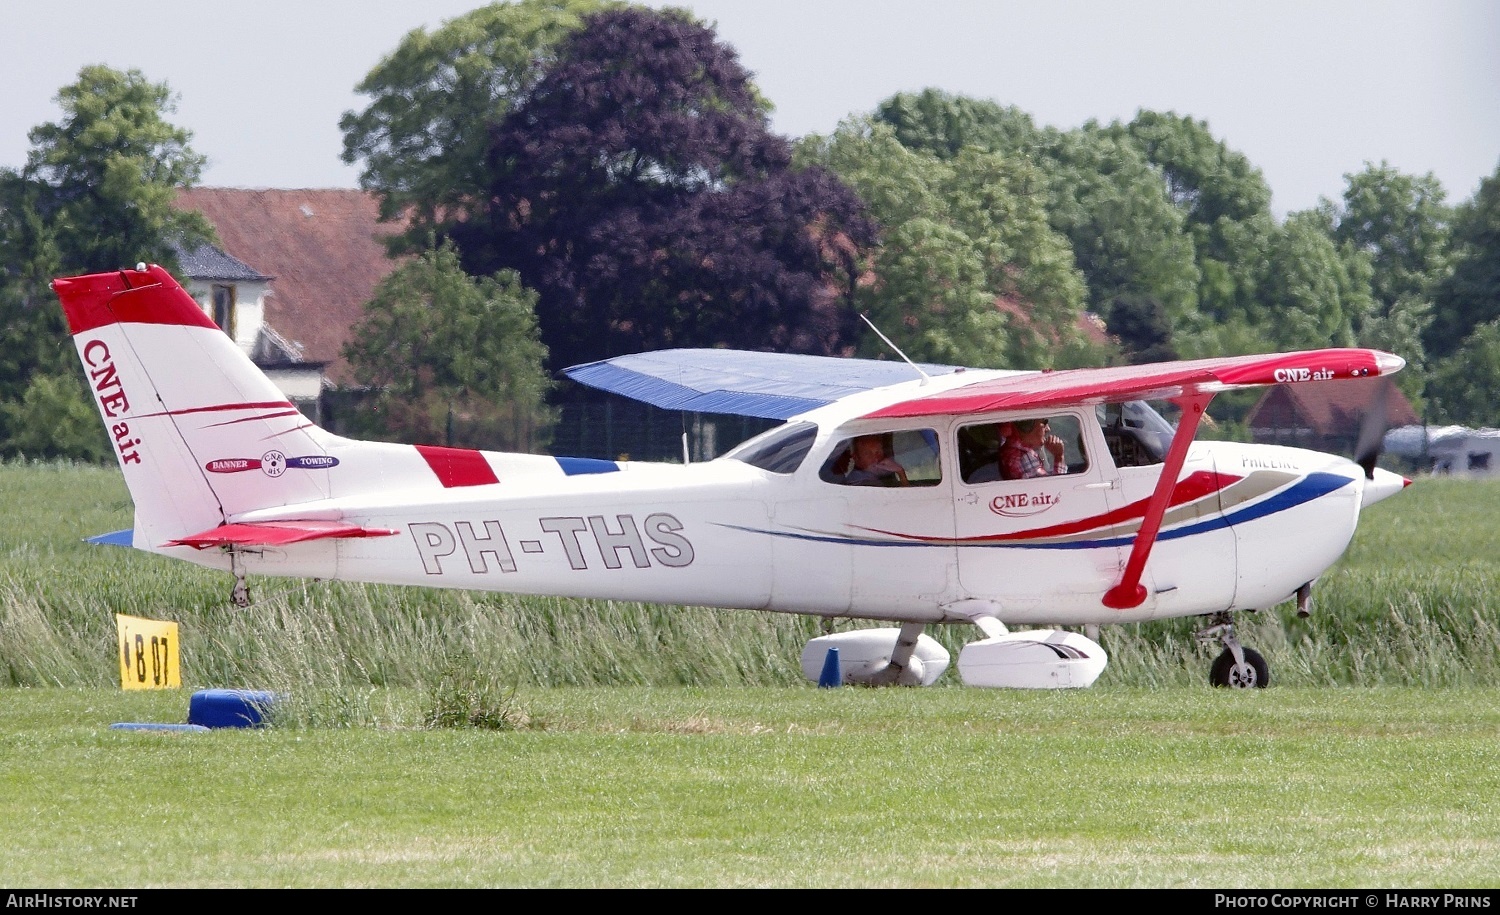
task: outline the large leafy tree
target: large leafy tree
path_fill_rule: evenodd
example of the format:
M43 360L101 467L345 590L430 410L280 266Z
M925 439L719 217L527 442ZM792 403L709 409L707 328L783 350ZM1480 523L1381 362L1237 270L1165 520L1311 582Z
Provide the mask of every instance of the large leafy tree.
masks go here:
M1340 203L1323 200L1317 211L1327 224L1327 232L1348 257L1358 254L1368 261L1372 307L1355 326L1359 343L1399 353L1409 365L1395 380L1415 405L1421 406L1426 382L1427 360L1423 337L1432 315L1431 299L1438 280L1448 273L1451 211L1444 203L1445 192L1434 176L1410 177L1383 163L1346 176L1347 186Z
M409 231L399 239L407 251L423 250L436 223L474 210L488 193L490 130L536 84L558 41L578 28L586 14L619 5L611 0L519 0L486 5L448 21L432 32L416 28L355 87L372 100L364 110L346 112L341 119L345 162L362 161L361 185L379 196L382 219L409 219Z
M1457 351L1477 326L1500 318L1500 167L1483 180L1474 197L1458 206L1453 217L1451 268L1435 285L1433 293L1433 319L1425 336L1429 353L1435 357L1446 357Z
M1429 385L1430 420L1439 423L1454 423L1480 427L1493 427L1496 423L1496 407L1495 392L1500 389L1500 318L1476 326L1458 349L1448 356L1435 361L1431 369Z
M732 48L717 41L712 31L680 11L621 8L596 13L556 46L556 57L533 87L494 128L485 201L445 224L444 231L459 244L466 269L475 274L513 267L539 294L538 317L555 366L663 346L732 346L820 353L841 352L857 329L857 317L834 301L829 290L848 287L854 249L874 238L859 199L832 174L820 168L793 169L790 142L770 132L762 104Z
M1355 341L1355 329L1374 306L1369 291L1370 266L1365 255L1342 248L1327 236L1325 224L1316 212L1292 213L1272 238L1264 279L1259 285L1263 309L1260 322L1277 348L1306 349L1328 346L1352 346Z
M1013 106L1003 106L993 101L952 94L929 87L919 92L898 93L879 104L874 113L874 120L887 124L893 129L895 138L905 147L944 159L954 158L966 147L1024 157L1027 151L1036 149L1048 133L1038 128L1030 115Z
M1169 112L1141 111L1127 124L1112 123L1109 133L1133 141L1165 182L1169 199L1183 214L1185 231L1191 236L1199 276L1197 308L1207 320L1199 323L1216 323L1245 312L1257 294L1257 279L1276 223L1270 211L1271 191L1261 172L1243 155L1212 135L1207 122Z
M1383 313L1402 298L1425 299L1431 296L1435 281L1446 273L1452 210L1444 203L1445 191L1432 172L1420 177L1403 174L1387 164L1368 165L1362 172L1345 176L1347 183L1341 207L1332 208L1334 238L1370 255L1372 292Z
M1105 130L1092 123L1069 133L1036 126L1030 116L1015 108L929 89L918 93L900 93L877 106L875 119L891 126L901 144L948 161L966 149L986 151L1033 164L1045 177L1046 210L1053 228L1067 238L1088 286L1088 307L1102 314L1116 295L1141 294L1159 301L1176 321L1190 317L1196 306L1198 273L1193 261L1193 244L1184 231L1184 216L1175 209L1160 177L1137 144L1119 129Z
M1453 224L1452 270L1436 283L1433 298L1433 319L1424 336L1432 362L1432 375L1428 390L1438 420L1495 426L1495 392L1500 381L1500 167L1484 180L1473 198L1456 208Z
M359 381L371 388L376 430L397 440L528 451L545 444L552 417L544 402L551 383L542 367L546 351L539 338L534 311L536 293L523 287L512 270L476 280L465 273L452 246L447 244L406 261L381 281L344 351Z
M175 268L174 248L210 239L213 232L199 214L181 212L171 204L177 188L197 182L205 159L190 148L190 133L169 123L164 116L175 110L175 99L166 84L151 83L138 71L120 72L104 66L88 66L56 96L64 117L29 132L32 147L22 170L0 169L0 404L0 451L33 455L95 457L109 453L76 361L72 356L60 309L48 286L51 277L104 270L150 261Z
M1194 245L1181 211L1174 206L1158 173L1134 144L1090 123L1074 131L1055 135L1039 154L1050 180L1048 209L1053 226L1070 239L1076 260L1088 283L1090 307L1101 313L1115 297L1124 294L1148 295L1160 302L1174 322L1189 321L1196 314L1199 272L1194 259Z
M989 367L1046 367L1078 361L1083 344L1077 333L1085 292L1066 240L1052 230L1042 203L1044 178L1026 161L969 146L948 158L900 143L895 127L875 119L850 119L827 138L809 137L800 144L799 157L828 166L858 191L885 232L867 262L867 275L857 287L856 304L913 359ZM891 357L888 346L869 333L858 348L863 355Z

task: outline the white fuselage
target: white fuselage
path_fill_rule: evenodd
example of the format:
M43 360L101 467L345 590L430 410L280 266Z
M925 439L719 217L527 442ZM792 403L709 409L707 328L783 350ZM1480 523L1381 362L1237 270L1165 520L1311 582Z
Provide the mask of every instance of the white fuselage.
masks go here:
M1064 476L970 484L961 480L952 443L958 420L916 422L937 442L934 485L899 488L842 486L819 477L824 458L854 431L911 427L913 422L853 420L857 407L808 413L818 432L806 456L792 473L770 471L731 457L693 465L621 463L611 471L565 475L552 457L485 454L499 482L408 493L396 489L229 516L230 522L320 517L398 531L393 536L332 540L239 550L240 571L267 574L924 622L967 619L975 601L1007 625L1103 624L1271 606L1320 574L1344 551L1355 528L1364 478L1356 464L1315 451L1225 443L1194 442L1143 577L1147 599L1130 610L1109 609L1100 598L1119 578L1162 465L1116 467L1091 408L1073 408L1090 461L1085 469ZM356 475L409 459L409 447L335 440L340 472ZM173 547L162 552L227 569L224 554Z

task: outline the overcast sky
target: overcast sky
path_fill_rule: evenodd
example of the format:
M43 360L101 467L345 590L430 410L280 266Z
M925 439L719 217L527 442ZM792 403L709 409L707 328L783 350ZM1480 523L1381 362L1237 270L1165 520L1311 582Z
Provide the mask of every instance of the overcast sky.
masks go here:
M1067 129L1089 121L1129 120L1141 108L1193 116L1262 170L1273 191L1273 209L1281 215L1342 195L1345 175L1382 160L1409 174L1435 173L1453 204L1468 198L1500 163L1500 2L1493 0L749 0L688 0L676 2L716 26L774 105L773 130L791 136L830 132L847 116L866 113L894 93L931 87L1019 107L1041 124ZM24 164L30 128L61 116L53 97L89 63L137 69L180 95L172 122L193 132L193 148L210 158L202 184L239 187L354 187L358 168L341 163L340 114L367 103L352 87L413 28L433 28L484 3L473 0L262 0L241 4L208 4L198 0L17 0L0 10L0 167Z

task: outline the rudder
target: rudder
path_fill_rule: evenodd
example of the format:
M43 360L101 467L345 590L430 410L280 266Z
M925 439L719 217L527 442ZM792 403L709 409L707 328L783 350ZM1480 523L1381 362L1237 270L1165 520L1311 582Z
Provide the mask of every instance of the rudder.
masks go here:
M52 284L65 310L73 339L136 508L134 546L160 552L168 541L209 529L242 512L328 498L327 469L339 463L328 448L337 439L312 424L162 267L150 267L58 279Z

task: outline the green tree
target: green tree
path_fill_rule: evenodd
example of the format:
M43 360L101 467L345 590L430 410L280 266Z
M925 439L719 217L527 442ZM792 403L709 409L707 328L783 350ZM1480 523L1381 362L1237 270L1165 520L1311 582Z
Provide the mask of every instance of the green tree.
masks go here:
M1431 369L1429 388L1429 421L1483 427L1495 427L1500 409L1496 406L1495 392L1500 389L1500 318L1478 325L1453 353L1434 362Z
M1163 180L1134 143L1102 130L1091 122L1077 130L1059 135L1040 152L1050 185L1048 208L1052 225L1070 240L1078 266L1088 282L1090 308L1102 313L1114 297L1128 293L1148 295L1162 303L1174 323L1191 321L1197 311L1199 275L1192 236L1185 230L1185 217L1169 198Z
M1433 292L1433 319L1424 337L1430 355L1439 359L1454 354L1476 327L1500 317L1500 166L1482 181L1474 197L1456 208L1452 226L1451 270L1437 281Z
M1213 230L1223 222L1240 223L1269 213L1271 191L1259 169L1255 168L1244 155L1230 149L1225 142L1214 137L1205 121L1175 114L1141 110L1127 126L1113 125L1113 132L1121 131L1134 140L1149 161L1162 172L1171 201L1182 210L1201 250L1222 260L1226 252L1220 249Z
M1403 174L1382 161L1379 166L1369 165L1361 172L1345 176L1347 183L1342 206L1331 210L1334 223L1333 238L1368 254L1372 264L1371 287L1382 316L1401 298L1425 299L1432 294L1434 282L1446 273L1452 212L1444 202L1445 192L1433 173L1418 177Z
M946 161L956 158L965 149L985 151L1034 165L1045 176L1046 210L1053 228L1067 238L1088 287L1087 306L1101 314L1115 296L1133 292L1161 301L1175 322L1189 319L1196 310L1198 276L1192 241L1184 232L1184 216L1175 208L1160 177L1135 140L1118 128L1105 130L1092 123L1069 133L1036 126L1031 116L1015 108L929 89L918 93L900 93L877 106L875 119L890 126L900 144Z
M955 95L929 87L917 93L898 93L878 105L873 119L891 125L895 137L905 148L926 153L941 159L952 159L966 148L1023 157L1036 148L1044 132L1038 129L1030 115L1013 106L1002 106L994 101Z
M175 246L191 247L213 238L212 229L199 213L181 211L172 205L178 188L196 184L207 159L190 149L191 133L166 121L164 115L175 111L175 96L165 83L152 83L137 69L123 73L104 66L86 66L80 71L78 81L62 88L57 97L64 119L35 127L28 135L32 145L25 168L26 179L38 182L37 210L50 228L63 271L83 273L129 266L144 261L176 269Z
M891 125L868 118L847 120L829 137L805 137L798 158L827 166L857 191L884 232L881 244L872 252L855 296L858 304L913 359L989 367L1047 367L1059 364L1060 353L1071 363L1100 354L1083 352L1078 329L1084 290L1065 240L1051 229L1042 202L1045 184L1041 173L1022 160L968 146L947 160L900 143ZM858 346L863 356L891 356L883 342L868 334Z
M1164 307L1154 298L1136 294L1125 294L1115 298L1110 304L1105 319L1108 332L1118 339L1128 362L1132 364L1141 364L1173 360L1179 357L1172 343L1173 329Z
M1278 348L1297 349L1354 345L1356 327L1372 312L1373 304L1369 291L1370 268L1367 255L1335 244L1319 214L1309 211L1291 214L1272 238L1264 278L1258 286L1264 309L1259 322Z
M1171 201L1183 213L1185 229L1192 239L1199 276L1197 308L1210 323L1249 311L1256 293L1256 281L1275 222L1270 210L1271 191L1261 172L1243 155L1212 135L1207 122L1167 112L1141 110L1128 125L1111 124L1110 134L1129 138L1160 173Z
M212 239L212 231L199 214L182 213L171 205L177 188L197 182L204 160L189 148L191 134L166 122L164 115L175 110L174 96L166 85L151 83L138 71L119 72L103 66L83 67L76 82L61 89L56 97L64 118L35 127L29 134L32 146L22 170L0 169L0 405L0 452L95 458L108 452L102 427L93 409L50 280L56 276L106 270L150 260L175 270L174 248Z
M474 280L463 271L455 248L445 244L405 262L380 283L344 351L360 383L373 389L372 404L380 430L397 441L453 444L516 451L534 451L546 445L553 416L544 403L551 384L542 367L546 354L538 333L535 314L536 294L523 286L513 271Z
M344 162L364 162L360 185L380 197L382 219L410 218L409 231L400 239L406 251L420 250L446 213L471 211L487 192L492 175L489 159L490 131L538 81L560 39L576 30L587 14L620 5L612 0L519 0L487 5L445 22L432 32L416 28L360 82L355 91L372 99L363 112L346 111L339 122L344 135Z

